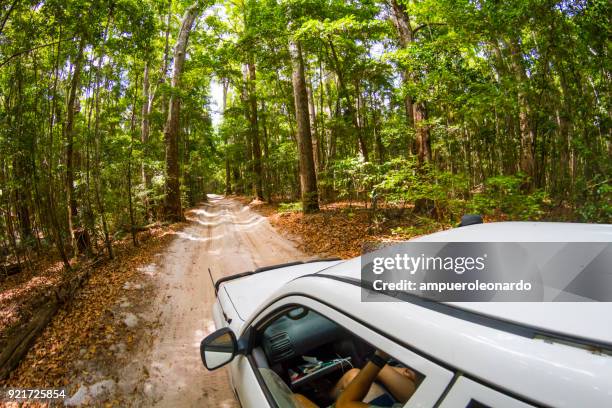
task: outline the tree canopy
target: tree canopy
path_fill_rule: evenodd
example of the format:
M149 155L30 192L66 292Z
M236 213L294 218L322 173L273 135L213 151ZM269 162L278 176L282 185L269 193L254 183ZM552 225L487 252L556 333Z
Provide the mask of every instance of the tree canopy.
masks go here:
M301 201L304 211L317 211L321 202L348 199L408 208L426 217L457 220L468 211L515 219L557 219L608 223L612 218L612 182L610 8L605 0L510 0L506 1L452 0L224 0L7 0L0 5L0 264L20 263L31 249L55 248L68 267L70 257L105 252L112 257L112 242L118 235L131 233L137 245L137 231L160 219L182 219L182 209L206 199L206 193L234 193L272 201Z

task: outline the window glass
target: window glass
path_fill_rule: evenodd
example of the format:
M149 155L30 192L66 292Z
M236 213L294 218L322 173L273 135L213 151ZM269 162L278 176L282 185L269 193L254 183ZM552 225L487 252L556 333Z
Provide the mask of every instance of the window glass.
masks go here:
M338 324L311 310L301 307L293 307L282 311L257 331L253 353L261 375L276 403L281 407L331 407L337 399L359 374L376 350L372 346ZM381 369L373 382L365 384L363 401L374 407L401 407L408 401L425 377L401 362L387 356L383 352L382 359L389 362Z
M440 405L440 408L454 408L458 407L475 408L533 408L533 406L525 402L516 399L510 396L490 388L485 385L465 377L461 376L457 380Z
M276 403L279 407L298 408L298 406L293 398L293 394L285 382L272 370L264 367L258 369L269 391Z

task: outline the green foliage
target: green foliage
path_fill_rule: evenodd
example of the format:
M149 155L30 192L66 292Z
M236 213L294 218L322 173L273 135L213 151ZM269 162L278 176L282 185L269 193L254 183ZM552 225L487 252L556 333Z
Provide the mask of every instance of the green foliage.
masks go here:
M597 220L604 223L612 223L612 184L609 179L598 183L594 186L592 194L590 194L584 205L579 208L578 213L583 221Z
M523 191L524 186L527 185L526 176L520 174L512 176L499 176L488 178L483 185L484 191L476 193L467 207L469 211L479 213L484 215L503 216L513 220L537 220L542 218L546 213L546 208L550 206L550 201L546 192L539 190L529 193Z
M279 213L297 212L301 212L303 210L301 202L292 202L288 203L280 203L278 209Z
M430 234L444 229L447 225L443 223L439 222L428 217L415 217L413 220L413 225L407 226L403 226L397 227L392 229L392 234L401 239L410 239L418 236Z
M332 163L331 168L327 177L329 185L337 192L339 198L351 200L355 200L359 197L367 197L371 192L374 186L380 182L382 176L381 172L382 168L374 163L365 162L358 157L334 161L336 162Z
M184 205L193 205L215 190L251 195L255 181L262 177L266 198L294 202L300 197L296 110L292 80L294 69L289 52L289 40L300 42L319 191L323 201L339 199L406 209L415 217L414 229L397 233L412 234L458 220L464 212L477 212L496 219L560 219L611 222L610 112L609 3L602 0L583 2L521 0L486 2L443 0L398 0L413 33L403 38L393 23L389 3L375 0L265 0L197 2L203 13L191 35L180 88L171 87L172 49L178 35L180 17L193 1L129 0L55 0L39 2L16 1L0 2L0 172L0 246L10 248L36 231L43 242L69 240L67 203L68 145L71 140L77 225L88 229L93 237L125 231L129 224L149 224L163 212L166 146L164 136L170 97L180 98L179 164ZM149 138L142 142L145 65L149 73ZM254 134L261 150L261 175L256 173ZM79 75L74 106L68 106L75 76ZM217 84L225 84L226 106L221 106ZM73 114L73 133L66 134L68 118Z
M449 173L440 171L429 165L419 166L416 160L395 159L387 164L385 174L383 179L377 187L387 198L391 202L404 204L409 203L413 204L420 200L426 199L434 201L439 205L444 205L448 203L448 200L456 196L456 192L466 188L465 181L458 175L453 175Z
M334 162L333 173L330 177L333 182L333 186L339 197L353 200L357 197L376 198L394 206L405 207L413 207L421 202L429 202L433 204L430 215L438 219L456 222L465 213L469 212L515 220L537 220L545 216L551 202L546 192L538 190L529 193L524 191L526 176L520 174L511 176L497 176L486 179L478 191L470 192L468 180L462 175L439 170L430 165L419 166L416 160L394 159L381 165L363 162L358 159L353 158ZM424 230L416 226L414 231L405 230L402 234Z

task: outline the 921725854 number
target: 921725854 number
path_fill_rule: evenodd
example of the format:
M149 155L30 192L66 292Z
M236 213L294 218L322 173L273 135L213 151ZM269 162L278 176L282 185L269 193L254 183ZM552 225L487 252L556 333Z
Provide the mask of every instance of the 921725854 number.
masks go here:
M40 401L47 400L58 400L67 398L67 392L65 388L5 388L0 390L0 401L13 401L36 400Z

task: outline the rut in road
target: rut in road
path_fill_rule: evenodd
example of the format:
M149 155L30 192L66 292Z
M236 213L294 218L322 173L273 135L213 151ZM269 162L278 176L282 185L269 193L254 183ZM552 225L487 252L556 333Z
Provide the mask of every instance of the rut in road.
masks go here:
M133 365L139 367L139 373L134 372L134 368L126 367L122 375L127 377L147 373L150 378L140 384L132 402L134 406L180 407L239 407L230 386L228 375L225 369L209 372L203 367L199 354L199 342L214 329L211 312L215 298L214 289L208 273L208 267L212 271L214 279L267 265L282 263L307 258L292 243L278 234L265 219L237 201L209 194L209 202L187 214L190 223L171 244L160 260L159 295L152 312L161 317L159 331L151 349L143 351L143 356L134 357Z

